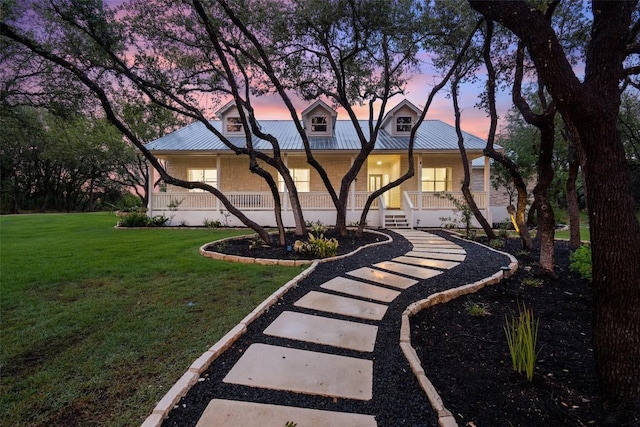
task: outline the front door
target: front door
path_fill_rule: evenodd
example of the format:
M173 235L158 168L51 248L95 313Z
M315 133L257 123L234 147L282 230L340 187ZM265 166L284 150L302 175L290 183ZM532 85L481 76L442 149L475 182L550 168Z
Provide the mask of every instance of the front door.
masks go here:
M378 190L383 186L388 183L388 176L386 177L382 174L370 174L369 177L368 191L371 192ZM383 194L383 199L387 207L389 203L388 195L388 191ZM387 182L385 182L385 177L386 179Z

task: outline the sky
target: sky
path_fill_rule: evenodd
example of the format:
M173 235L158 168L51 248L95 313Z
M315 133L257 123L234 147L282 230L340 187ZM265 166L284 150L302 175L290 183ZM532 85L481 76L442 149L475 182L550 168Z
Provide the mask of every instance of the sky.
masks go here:
M486 76L480 75L479 82L475 84L462 84L459 93L459 103L461 111L461 128L465 131L484 139L488 136L490 121L487 114L484 110L478 109L475 105L486 81ZM419 108L423 108L431 89L440 79L430 68L428 63L424 62L421 66L422 70L414 75L406 86L405 95L397 95L390 100L387 111L406 98ZM252 99L257 120L283 120L290 119L288 111L277 94ZM424 120L440 120L451 125L455 124L452 101L447 95L450 90L447 85L435 97ZM509 94L497 93L497 106L499 118L502 118L512 105ZM313 102L298 99L293 101L299 116L302 111ZM355 106L354 109L359 119L368 119L368 108ZM126 0L105 0L105 4L111 7L116 7L122 4ZM338 120L348 120L348 114L342 109L338 109ZM502 126L499 120L498 129Z

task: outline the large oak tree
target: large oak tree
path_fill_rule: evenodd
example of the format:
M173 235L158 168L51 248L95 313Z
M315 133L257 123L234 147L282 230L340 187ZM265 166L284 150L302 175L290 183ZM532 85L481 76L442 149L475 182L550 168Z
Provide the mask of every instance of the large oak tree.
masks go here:
M601 392L606 407L613 409L630 406L640 398L640 244L640 225L634 211L629 172L626 162L624 147L616 129L621 97L621 84L628 75L639 72L638 67L627 66L640 52L637 1L592 1L593 16L590 36L583 59L585 66L583 79L576 74L543 10L526 1L495 2L468 0L470 5L488 19L496 21L514 33L524 44L564 120L576 130L580 146L585 156L584 169L587 191L593 260L593 289L594 293L593 342Z

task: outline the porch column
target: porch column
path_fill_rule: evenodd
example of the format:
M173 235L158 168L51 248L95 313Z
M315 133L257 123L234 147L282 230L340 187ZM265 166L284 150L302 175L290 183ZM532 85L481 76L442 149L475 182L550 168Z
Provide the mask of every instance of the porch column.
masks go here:
M417 173L418 187L418 210L421 211L423 207L422 184L421 186L422 180L422 170L423 160L423 156L422 152L419 156L418 169Z
M356 210L356 205L355 207L356 199L356 193L355 195L357 176L354 181L351 182L350 189L350 198L351 210L354 211ZM352 155L350 159L351 163L351 166L353 166L354 160L354 156Z
M147 213L149 217L153 217L153 205L154 187L155 177L156 171L154 167L150 167L149 173L149 177L147 185L148 198Z
M491 165L490 158L484 155L484 187L485 193L486 217L489 224L493 224L492 218L490 194L490 187L491 189L490 180L490 174L491 176L490 169Z
M283 191L282 210L284 211L288 210L289 201L289 197L287 185L283 185ZM286 152L283 159L284 164L288 169L288 155Z
M221 175L220 169L221 167L221 160L219 155L216 155L216 181L218 189L220 189ZM221 208L220 201L216 196L216 209L221 212Z

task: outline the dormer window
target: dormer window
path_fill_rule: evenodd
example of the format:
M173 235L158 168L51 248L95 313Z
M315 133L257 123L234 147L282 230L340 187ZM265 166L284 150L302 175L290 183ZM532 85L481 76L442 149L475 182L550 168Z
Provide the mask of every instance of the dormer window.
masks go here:
M396 132L399 133L406 133L411 131L412 125L412 118L409 116L401 116L397 118L396 123Z
M242 123L240 117L227 117L226 120L226 132L229 133L240 133L242 130Z
M311 132L314 133L325 133L327 132L327 128L328 120L326 116L313 116L311 119Z

